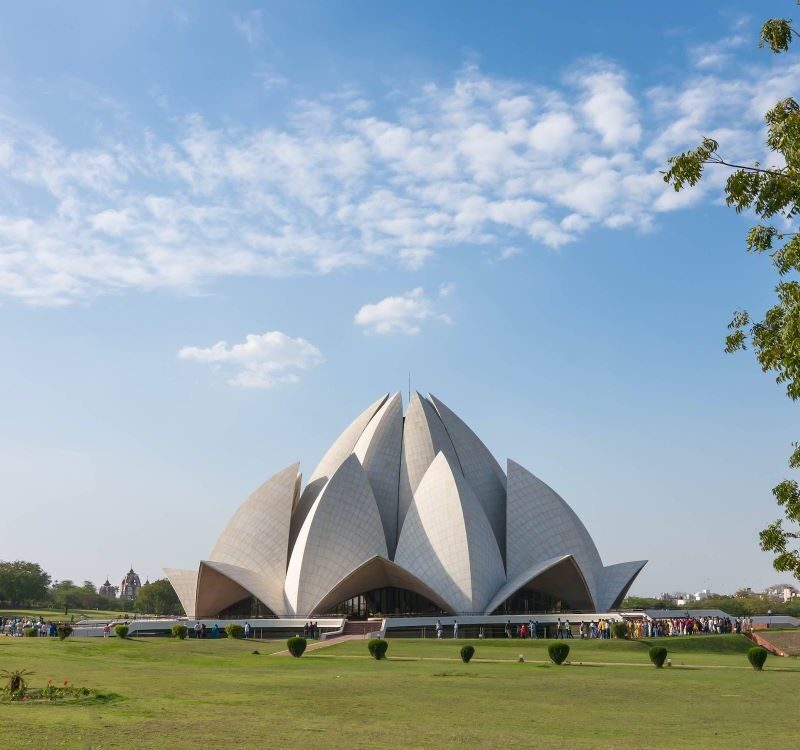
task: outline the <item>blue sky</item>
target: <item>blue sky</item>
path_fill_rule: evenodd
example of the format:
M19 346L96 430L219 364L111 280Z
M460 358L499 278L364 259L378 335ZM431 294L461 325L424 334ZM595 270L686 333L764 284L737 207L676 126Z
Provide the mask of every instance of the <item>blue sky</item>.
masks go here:
M784 2L740 3L460 3L458 15L446 3L142 3L10 6L0 13L0 455L4 502L0 559L37 559L57 578L119 579L130 563L152 580L163 566L188 567L207 554L232 509L260 482L298 458L307 476L334 436L382 392L412 387L438 396L471 425L502 463L511 456L555 487L584 519L606 562L650 558L633 591L761 588L779 579L757 544L756 531L779 514L768 490L784 477L798 412L748 355L723 355L724 327L737 306L763 311L775 282L767 261L746 255L742 239L751 220L720 205L721 172L690 194L674 195L657 174L667 157L713 134L733 159L765 159L761 115L775 100L797 92L800 68L792 57L775 58L755 46L761 19L790 12Z

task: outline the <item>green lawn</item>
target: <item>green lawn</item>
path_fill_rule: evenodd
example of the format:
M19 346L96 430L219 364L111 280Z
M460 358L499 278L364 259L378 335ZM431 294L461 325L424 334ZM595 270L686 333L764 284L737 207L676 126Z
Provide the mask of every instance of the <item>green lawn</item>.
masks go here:
M711 637L662 639L675 662L697 667L656 670L647 666L647 643L572 641L571 661L611 663L615 666L554 666L534 662L545 657L545 642L493 640L476 642L476 661L464 666L457 657L462 641L389 640L389 660L380 663L366 657L366 642L354 641L308 653L301 659L268 655L285 647L282 642L69 639L65 641L0 637L0 667L33 669L32 687L64 681L119 694L121 699L102 705L0 705L0 746L4 748L289 748L504 748L636 748L767 748L796 746L796 696L800 687L800 662L771 656L763 673L751 671L743 654L749 642L738 636ZM516 663L518 653L525 654L526 664Z

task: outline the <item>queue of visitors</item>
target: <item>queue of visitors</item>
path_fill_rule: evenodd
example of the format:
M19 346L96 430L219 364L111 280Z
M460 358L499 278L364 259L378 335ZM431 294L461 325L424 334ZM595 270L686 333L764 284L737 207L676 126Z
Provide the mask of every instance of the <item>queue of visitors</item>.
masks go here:
M22 637L24 633L25 629L32 628L34 637L57 637L57 624L54 622L45 622L44 618L40 616L37 621L24 616L20 617L0 617L0 634L16 637Z
M672 636L735 633L739 634L752 631L752 620L748 617L737 617L733 619L719 616L709 616L699 617L686 616L674 618L645 619L627 622L628 637L633 638L667 637Z

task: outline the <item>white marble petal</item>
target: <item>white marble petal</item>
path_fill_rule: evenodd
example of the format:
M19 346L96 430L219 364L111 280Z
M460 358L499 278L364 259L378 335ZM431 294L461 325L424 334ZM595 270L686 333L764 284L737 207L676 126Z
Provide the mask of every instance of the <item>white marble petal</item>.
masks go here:
M250 596L256 597L277 616L288 613L282 590L276 594L273 582L257 572L234 565L204 559L200 564L198 579L195 616L199 618L214 617L221 611L241 600Z
M512 579L543 560L566 554L573 555L587 581L592 597L596 600L596 577L602 569L602 562L592 539L579 518L565 501L551 488L516 462L508 460L506 559L508 579Z
M431 393L430 399L437 411L455 448L464 475L470 484L482 506L491 525L502 553L505 553L506 519L506 476L497 461L483 443L464 421Z
M292 507L298 475L299 464L295 463L276 474L254 491L236 511L219 537L209 559L255 571L266 578L272 579L275 593L282 591L288 560L289 529Z
M367 477L357 457L351 453L332 476L310 510L298 534L290 560L285 583L286 598L293 611L300 616L309 615L313 607L346 575L374 556L387 557L388 553L380 514Z
M415 391L412 397L404 420L403 443L400 472L398 520L398 534L401 529L414 495L423 477L439 452L443 453L454 468L460 473L462 472L454 446L437 412L430 402Z
M522 588L531 588L563 600L573 609L588 611L594 609L594 603L586 581L577 563L572 555L563 555L538 562L509 581L494 595L485 612L490 615L506 600Z
M400 534L395 562L408 570L450 603L459 613L482 612L493 595L505 581L503 562L494 534L482 508L468 483L459 470L451 465L445 453L439 452L418 486Z
M360 414L336 440L330 447L309 478L306 486L300 496L292 516L290 531L290 550L294 545L295 541L308 513L321 492L326 483L352 452L358 440L370 421L386 400L389 394L384 394Z
M398 497L403 423L402 398L400 393L394 393L383 405L369 423L359 439L353 451L363 466L374 494L381 517L390 559L394 554L397 538Z
M193 618L195 614L195 607L197 588L198 574L198 570L184 570L168 568L163 568L164 572L177 595L187 617Z
M597 604L599 609L604 610L618 608L631 585L636 577L646 564L646 560L619 563L604 567L599 577Z

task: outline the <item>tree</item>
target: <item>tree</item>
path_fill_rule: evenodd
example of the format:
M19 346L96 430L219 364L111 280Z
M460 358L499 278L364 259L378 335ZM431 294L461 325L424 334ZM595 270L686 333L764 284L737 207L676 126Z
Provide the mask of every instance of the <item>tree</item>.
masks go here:
M172 586L167 579L161 579L142 586L137 595L134 605L136 611L142 613L165 615L183 615L184 611Z
M50 576L36 563L22 561L6 562L0 561L0 599L9 603L13 606L38 603L44 601L50 581Z
M776 288L776 303L768 309L761 320L753 321L747 311L739 310L733 314L724 348L730 353L751 347L763 371L774 373L777 383L785 384L787 395L793 401L800 397L800 233L789 230L800 211L800 105L791 97L780 101L765 114L767 133L766 143L771 153L771 165L734 163L721 156L719 143L706 137L697 148L672 157L663 179L677 191L696 185L702 177L706 166L720 166L732 170L725 186L726 203L739 213L750 209L762 222L750 229L746 238L747 251L758 254L769 253L779 278ZM776 570L790 572L800 579L800 550L792 548L800 537L800 487L795 479L786 479L771 490L784 515L759 533L762 550L774 553L773 564ZM787 52L794 37L800 36L788 19L772 19L765 22L761 31L759 47L768 47L775 54ZM800 469L800 444L794 443L789 462L790 469Z

